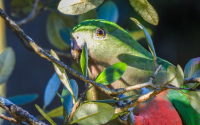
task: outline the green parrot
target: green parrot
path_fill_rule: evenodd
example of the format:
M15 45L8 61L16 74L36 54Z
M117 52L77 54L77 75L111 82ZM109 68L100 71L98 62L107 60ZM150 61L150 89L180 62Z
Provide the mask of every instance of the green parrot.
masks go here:
M115 88L113 89L121 88L147 82L155 70L155 68L152 54L144 48L129 35L129 33L115 23L104 20L95 19L93 20L88 20L84 21L73 28L71 35L71 52L74 59L77 60L80 58L81 51L85 43L87 44L89 60L88 61L88 65L89 77L94 80L95 80L99 73L100 73L107 67L119 62L123 62L127 64L127 69L120 79L108 86L110 88ZM164 91L157 96L146 101L141 103L134 108L135 122L136 125L146 124L150 125L154 125L158 124L160 125L164 124L177 125L181 125L182 123L181 119L173 106L170 102L166 95L168 91ZM161 71L159 72L154 80L154 84L161 85L167 82L167 67L172 64L160 58L157 58L156 63L158 65L162 65ZM109 98L96 88L94 86L87 94L87 100L97 100L102 99ZM137 94L142 94L142 90L135 90L125 93L126 96ZM124 122L119 123L113 122L112 124L124 124Z

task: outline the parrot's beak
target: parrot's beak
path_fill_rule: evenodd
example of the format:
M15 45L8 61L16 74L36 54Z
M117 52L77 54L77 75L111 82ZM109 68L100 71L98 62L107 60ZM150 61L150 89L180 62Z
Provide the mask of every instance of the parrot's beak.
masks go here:
M80 58L80 55L82 51L82 50L78 45L75 39L73 39L75 38L71 39L71 52L72 56L76 61L77 63Z

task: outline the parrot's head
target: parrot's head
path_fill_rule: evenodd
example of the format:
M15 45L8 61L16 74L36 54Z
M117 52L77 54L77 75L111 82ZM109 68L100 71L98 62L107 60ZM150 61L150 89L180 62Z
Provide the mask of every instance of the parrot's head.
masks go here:
M122 28L116 24L115 23L103 20L96 19L94 20L87 20L82 22L75 27L74 27L72 32L71 35L71 51L72 55L75 60L78 60L84 44L87 44L89 58L94 60L97 61L106 60L110 60L114 57L116 58L115 54L118 53L115 51L119 51L121 50L116 50L116 48L123 48L122 44L123 42L121 41L130 41L128 40L133 38Z

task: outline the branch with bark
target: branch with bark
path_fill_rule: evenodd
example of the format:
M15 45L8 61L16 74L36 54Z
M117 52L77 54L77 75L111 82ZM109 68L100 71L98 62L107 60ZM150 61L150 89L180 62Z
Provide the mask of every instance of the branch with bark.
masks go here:
M41 9L37 11L37 7L38 7L39 0L35 0L33 6L33 7L29 15L23 19L17 22L16 21L17 25L21 26L31 21L36 18L36 17L42 13L43 13L43 11L47 10L47 5L49 4L50 0L47 1L45 5L44 3L44 5Z
M23 109L19 107L10 101L5 98L4 98L0 96L0 107L7 111L13 118L8 117L3 115L4 114L0 114L0 118L11 121L11 122L18 123L22 125L28 125L26 124L37 125L47 125L47 124L39 120L33 116Z

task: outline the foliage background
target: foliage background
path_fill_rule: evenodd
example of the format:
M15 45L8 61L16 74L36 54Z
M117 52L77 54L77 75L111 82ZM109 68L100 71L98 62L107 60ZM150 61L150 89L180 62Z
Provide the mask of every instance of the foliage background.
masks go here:
M192 58L199 57L200 53L200 6L199 8L200 2L199 0L175 0L162 1L156 0L149 0L149 1L158 13L159 17L159 22L158 26L154 26L145 22L133 9L129 4L128 0L112 0L117 4L119 11L119 19L118 24L123 27L128 28L132 27L137 30L139 29L135 25L128 17L133 17L139 20L144 26L152 29L153 33L152 39L156 50L157 56L167 60L175 65L180 64L184 68L187 62ZM40 113L35 108L34 104L43 105L43 98L45 87L48 81L54 72L54 69L51 63L40 57L34 53L27 50L20 42L13 32L9 27L6 27L6 36L7 46L11 46L14 50L16 55L16 64L13 72L7 83L7 87L6 94L8 98L15 95L31 93L39 93L39 98L35 101L29 104L22 106L25 110L29 111L32 115L36 116ZM53 46L51 46L47 38L46 31L46 21L50 11L46 11L35 19L35 20L24 25L22 28L31 38L33 38L38 45L44 48L55 49ZM60 99L56 98L51 105L46 108L49 110L61 105ZM10 10L10 4L11 0L4 0L5 10L9 16L11 15ZM80 85L80 90L81 92L84 85L82 81L77 81ZM145 38L139 42L146 47ZM64 58L60 58L66 63L69 64L68 60ZM7 125L11 122L4 122L3 125ZM73 78L69 73L69 78ZM60 120L54 120L57 122ZM59 124L62 124L61 120Z

